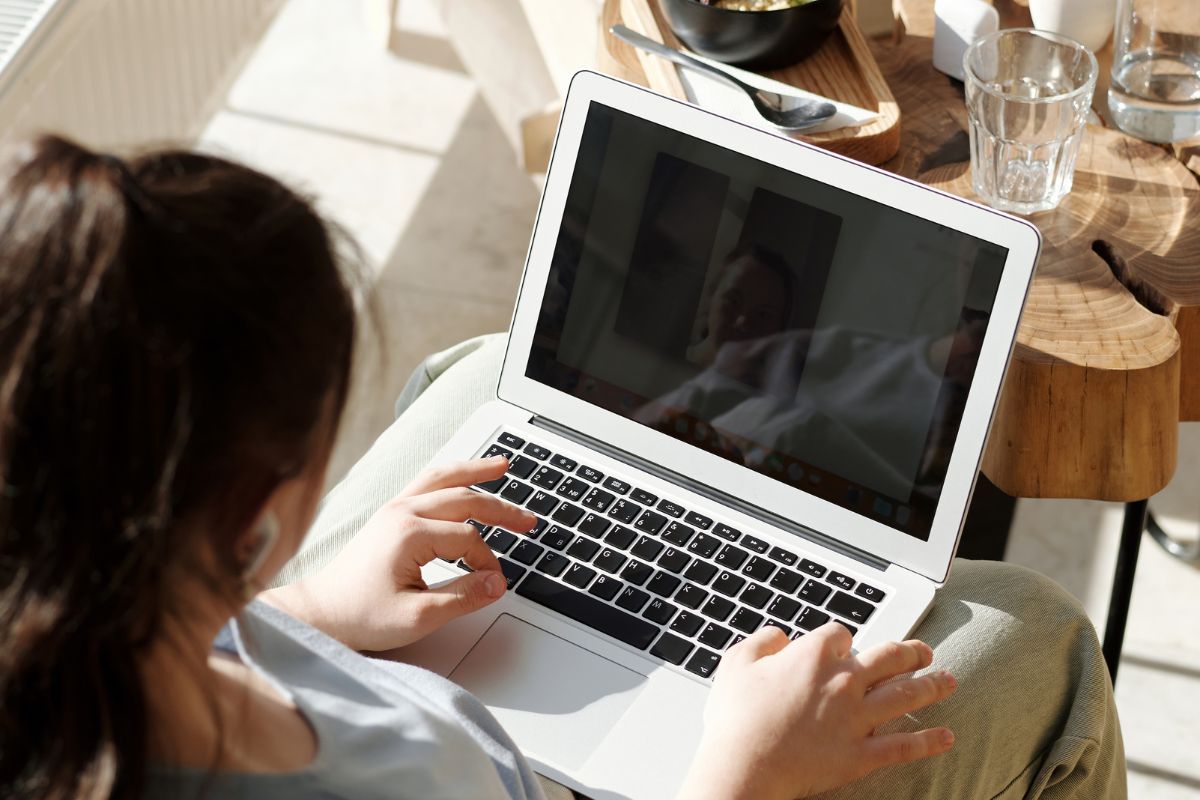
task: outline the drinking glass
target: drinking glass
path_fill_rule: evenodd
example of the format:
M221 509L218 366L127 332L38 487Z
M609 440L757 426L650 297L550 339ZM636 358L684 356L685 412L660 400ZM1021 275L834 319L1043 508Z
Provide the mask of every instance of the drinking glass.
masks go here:
M964 54L965 86L971 148L971 171L974 192L986 203L1001 210L1027 214L1054 208L1071 189L1075 162L1087 120L1098 72L1096 58L1086 47L1067 37L1032 29L1006 29L975 40Z
M1119 128L1142 139L1163 143L1188 138L1200 133L1200 4L1195 0L1118 0L1111 81L1108 99L1113 120Z

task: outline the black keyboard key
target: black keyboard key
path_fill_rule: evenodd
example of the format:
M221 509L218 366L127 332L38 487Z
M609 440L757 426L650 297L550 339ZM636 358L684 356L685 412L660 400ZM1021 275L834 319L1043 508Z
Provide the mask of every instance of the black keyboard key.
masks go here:
M825 584L817 582L815 579L809 579L797 595L813 605L818 606L822 605L832 592L832 588Z
M868 621L875 609L872 604L839 590L827 604L825 608L860 625Z
M621 590L624 584L609 576L601 574L596 580L588 591L592 594L600 597L605 600L612 600Z
M459 558L459 560L455 562L455 565L467 572L475 572L474 568L472 567L463 560Z
M713 531L714 534L728 541L733 542L738 541L741 536L741 532L725 524L718 524Z
M751 582L741 594L739 599L745 604L756 609L762 609L770 600L774 594L763 585Z
M733 639L730 643L727 649L735 646L746 639L746 636L743 634L735 634Z
M685 669L704 678L711 678L718 666L721 660L721 656L700 647L687 663Z
M781 595L776 597L767 609L768 614L784 621L791 621L796 617L802 606L801 603L793 599Z
M640 558L650 561L655 560L665 547L662 542L645 536L641 536L634 546L631 552Z
M650 650L651 654L675 665L682 664L694 646L685 640L668 633L663 633L662 635Z
M526 533L527 537L536 539L546 528L548 524L546 519L538 517L534 526L531 530Z
M520 449L525 443L525 441L515 435L508 432L501 432L498 437L498 442L503 445L515 449Z
M531 442L524 447L524 452L541 461L546 460L551 454L547 448L537 445Z
M544 551L544 548L528 540L521 540L509 555L514 559L526 565L532 565Z
M553 576L557 576L561 574L570 563L566 557L559 553L551 551L546 553L536 566L537 570Z
M767 542L752 536L747 535L741 539L742 545L751 550L757 553L762 554L766 553L770 549L771 545Z
M792 566L796 564L798 560L798 555L779 547L772 547L769 553L769 557L788 566Z
M567 525L574 526L584 514L584 510L565 501L551 516L555 521Z
M804 572L814 577L819 578L823 577L826 572L826 568L808 559L802 559L799 566L800 571Z
M722 571L717 577L713 584L712 588L716 591L731 597L737 595L746 584L746 580L727 571Z
M594 488L584 497L583 504L601 513L603 513L610 506L615 498L611 493L602 490L598 488Z
M717 568L710 563L696 559L688 567L683 574L684 578L697 584L702 586L707 585L718 572Z
M778 572L770 579L770 586L780 591L788 593L794 592L803 582L803 575L786 568L780 568Z
M630 489L630 484L615 478L609 477L604 481L603 486L607 489L619 495L625 495Z
M569 501L580 502L590 488L588 484L574 478L566 478L555 492Z
M626 612L588 595L545 578L537 573L530 573L517 587L516 593L640 650L647 648L658 632L657 627Z
M845 628L850 632L852 636L856 635L859 629L849 624L842 619L835 616L834 621L841 625Z
M538 515L543 516L547 516L558 506L559 502L554 496L542 491L535 491L533 495L526 503L526 508Z
M578 468L577 473L586 480L595 483L600 482L604 477L603 473L585 465Z
M553 525L548 528L542 536L540 540L543 544L555 550L563 550L575 537L571 531L557 525Z
M573 541L566 551L567 555L582 561L590 561L600 549L600 544L593 540L580 536Z
M486 535L490 528L481 522L473 519L469 519L465 521L477 530L480 535L482 536Z
M731 619L729 624L734 628L748 634L755 632L764 620L762 615L745 608L739 608Z
M617 598L616 603L620 607L636 613L642 609L650 598L649 594L639 589L627 585Z
M685 552L674 548L668 548L657 561L658 565L671 572L677 574L681 573L691 559Z
M884 599L885 593L873 587L866 584L860 584L855 591L856 594L872 602L877 603Z
M688 546L688 551L704 558L711 558L720 546L721 544L720 540L712 536L705 534L699 534Z
M626 581L635 585L640 586L644 584L652 576L654 571L652 567L635 559L631 559L627 565L621 570L621 577Z
M608 511L608 515L619 522L626 524L630 524L637 515L643 510L642 507L634 503L622 499L617 501Z
M848 576L837 572L830 572L826 580L831 583L847 591L852 590L856 584L856 581Z
M578 527L579 531L594 538L598 538L602 537L612 524L605 519L594 513L588 513L580 523Z
M812 631L828 622L830 618L829 615L810 606L805 606L801 611L795 622L802 629L808 631Z
M492 444L488 449L481 454L480 458L484 459L491 458L498 455L502 455L511 460L513 456L512 451L497 444Z
M666 541L680 547L685 547L691 539L695 533L695 529L678 522L671 522L662 533L662 538Z
M653 506L657 501L657 496L645 491L641 489L634 489L630 497L635 501L644 505Z
M527 498L534 492L533 488L517 480L512 480L509 484L504 487L500 493L501 497L516 504L524 503Z
M477 487L489 493L495 493L503 487L509 480L506 475L493 480L476 484Z
M685 513L685 509L677 504L669 500L663 499L656 505L657 509L672 517L677 518L681 517Z
M734 603L727 599L713 595L703 607L700 612L711 618L719 621L723 621L729 617L736 607Z
M647 510L634 522L634 527L643 533L654 534L658 533L663 527L667 521L666 517L653 511Z
M725 545L717 555L715 559L718 565L728 570L737 570L746 560L749 556L749 553L733 545Z
M710 621L698 637L698 641L703 644L718 650L723 648L733 633L729 630Z
M711 527L713 523L712 519L696 512L688 512L685 517L685 521L703 530L706 530Z
M499 562L507 583L507 588L511 590L527 572L526 568L504 558L498 558Z
M676 590L680 586L681 582L679 578L662 571L656 571L646 586L649 591L662 597L670 597Z
M786 635L790 637L793 632L792 628L775 619L767 619L763 627L770 626L778 628Z
M510 462L508 472L521 478L528 479L538 466L537 462L523 455L519 455Z
M587 586L596 575L595 570L578 563L573 563L563 576L563 580L567 583L578 588L583 589Z
M555 455L549 460L550 465L566 472L573 472L577 466L577 462L571 459L561 455Z
M796 630L788 637L793 641L797 640L807 633L803 630Z
M703 626L706 622L699 616L686 611L681 611L675 618L670 625L670 629L687 636L694 636Z
M616 574L624 565L627 560L626 556L615 550L608 548L604 548L594 560L593 563L596 567L610 574Z
M621 549L628 549L638 536L635 532L627 528L620 526L614 526L604 538L605 543L615 546Z
M756 580L766 582L774 572L777 567L771 562L766 559L756 556L751 558L742 571L745 574Z
M676 593L675 600L681 604L693 610L700 608L706 600L708 596L707 592L691 584L686 584Z
M486 542L492 550L498 553L507 553L517 541L518 536L508 531L497 528L487 537Z
M559 471L546 466L541 466L535 471L530 480L535 484L545 489L553 489L561 480L564 474Z
M671 618L677 610L677 607L659 598L653 598L642 613L643 617L660 624L666 624Z

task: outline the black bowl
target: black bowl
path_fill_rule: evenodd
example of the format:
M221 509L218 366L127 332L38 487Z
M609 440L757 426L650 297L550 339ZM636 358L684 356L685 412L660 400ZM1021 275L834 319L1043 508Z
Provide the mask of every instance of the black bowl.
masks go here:
M815 52L837 25L843 6L843 0L814 0L802 5L770 11L738 11L707 5L696 0L658 0L671 28L678 38L694 52L722 62L754 70L778 69L795 63Z

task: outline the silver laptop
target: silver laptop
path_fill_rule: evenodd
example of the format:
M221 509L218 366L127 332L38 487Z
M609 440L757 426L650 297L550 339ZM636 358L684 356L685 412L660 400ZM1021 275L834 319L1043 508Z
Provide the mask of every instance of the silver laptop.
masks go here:
M502 600L406 650L404 657L448 676L481 697L540 771L592 797L658 800L675 795L698 744L706 695L725 651L763 625L776 625L794 639L832 620L851 629L857 649L906 637L923 618L948 575L1041 241L1033 225L878 170L598 74L581 71L570 85L517 302L496 400L477 411L437 456L438 462L502 453L511 458L507 477L478 488L534 511L542 521L528 535L478 526L504 567L511 589ZM431 583L459 575L464 566L434 561L424 575Z

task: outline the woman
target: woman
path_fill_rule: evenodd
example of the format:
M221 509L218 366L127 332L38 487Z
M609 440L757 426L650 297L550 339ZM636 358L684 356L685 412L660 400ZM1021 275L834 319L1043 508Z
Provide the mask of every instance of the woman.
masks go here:
M378 494L399 472L375 468L381 458L427 453L428 441L396 442L396 425L331 499L308 561L334 559L297 582L262 592L298 548L312 520L346 393L356 321L353 282L336 265L334 238L308 204L268 177L219 159L182 152L155 152L126 162L52 137L27 146L8 165L0 192L0 429L0 796L27 798L320 797L517 798L542 796L528 763L481 705L460 689L424 671L358 654L401 646L497 598L504 590L495 558L465 519L527 530L534 522L526 512L463 487L504 474L504 459L465 463L423 474L392 500ZM832 624L792 644L768 627L728 653L713 687L703 746L681 795L687 798L780 798L813 795L883 767L947 752L953 739L944 725L879 727L951 695L956 683L943 671L889 680L931 664L931 648L916 640L851 655L845 630ZM890 775L882 786L967 796L960 786L1042 786L1037 796L1105 797L1120 766L1120 740L1112 721L1092 726L1095 709L1111 709L1111 695L1078 607L1037 579L1007 576L1014 614L1032 602L1046 623L1021 636L998 625L984 631L988 640L1039 648L1044 667L1056 658L1075 664L1069 678L1044 678L1032 694L1045 709L1014 720L1007 735L1037 724L1038 739L1000 745L981 782L961 769ZM440 589L425 588L418 567L436 556L464 559L477 570ZM1075 755L1047 754L1045 744L1081 738L1072 713L1082 701L1095 743ZM967 753L979 756L974 726L996 708L994 703L959 716L974 735ZM948 588L940 605L957 614L970 592ZM1016 667L996 673L988 688L1009 686ZM999 587L976 574L975 590L996 595ZM423 435L444 435L453 411ZM1041 793L1065 782L1073 793ZM983 646L985 668L997 661Z

